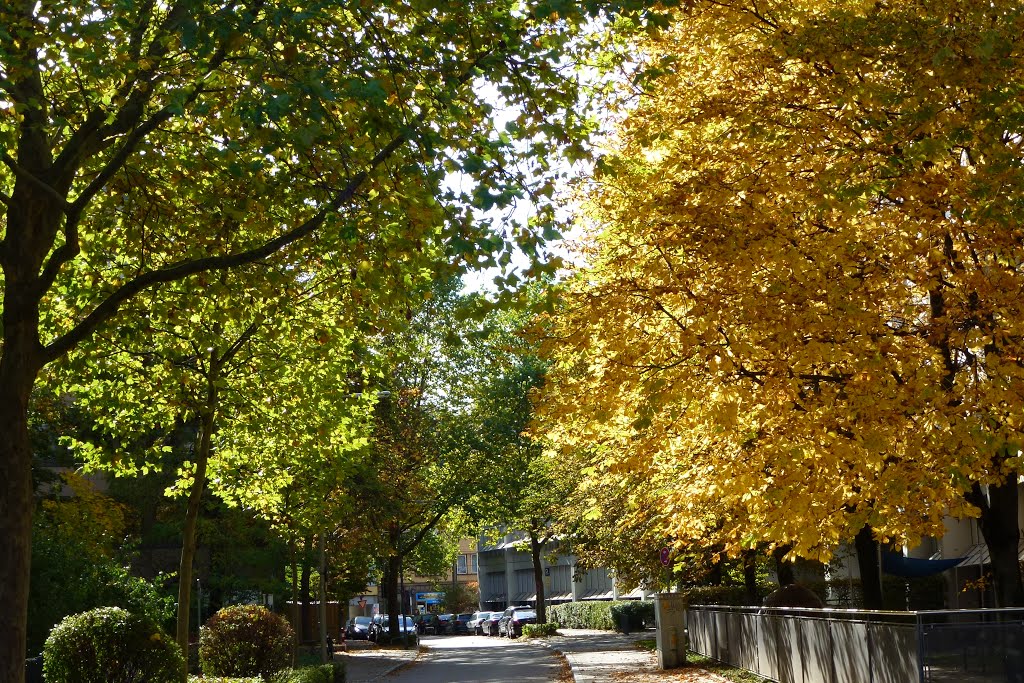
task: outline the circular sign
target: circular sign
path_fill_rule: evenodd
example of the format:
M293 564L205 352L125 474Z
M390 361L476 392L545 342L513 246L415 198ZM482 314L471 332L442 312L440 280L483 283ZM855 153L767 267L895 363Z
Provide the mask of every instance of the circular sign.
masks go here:
M670 560L670 549L667 547L663 547L660 552L660 561L663 566L669 566Z

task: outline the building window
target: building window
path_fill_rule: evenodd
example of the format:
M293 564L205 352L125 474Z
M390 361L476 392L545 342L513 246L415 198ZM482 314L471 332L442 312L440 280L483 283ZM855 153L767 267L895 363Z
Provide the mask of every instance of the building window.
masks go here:
M474 574L478 574L478 555L475 553L469 555L470 565L469 569L469 573Z
M467 565L467 555L459 555L458 558L457 570L458 574L468 574Z

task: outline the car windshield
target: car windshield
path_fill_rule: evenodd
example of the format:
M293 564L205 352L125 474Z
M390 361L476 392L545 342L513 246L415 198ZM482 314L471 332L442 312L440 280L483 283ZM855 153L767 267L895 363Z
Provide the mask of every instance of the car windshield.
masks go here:
M355 617L354 622L357 625L366 625L372 622L371 618L367 617Z
M514 618L536 618L536 611L532 610L518 610L513 613Z
M467 614L459 614L457 618L460 620L469 620L473 618L472 614L465 613Z

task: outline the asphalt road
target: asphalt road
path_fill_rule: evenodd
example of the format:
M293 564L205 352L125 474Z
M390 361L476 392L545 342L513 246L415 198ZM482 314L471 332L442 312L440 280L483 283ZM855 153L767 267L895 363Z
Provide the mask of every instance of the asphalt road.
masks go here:
M555 654L541 646L524 643L520 638L512 641L504 638L477 636L425 636L420 643L429 649L419 660L383 680L389 683L550 683L560 680L561 662Z

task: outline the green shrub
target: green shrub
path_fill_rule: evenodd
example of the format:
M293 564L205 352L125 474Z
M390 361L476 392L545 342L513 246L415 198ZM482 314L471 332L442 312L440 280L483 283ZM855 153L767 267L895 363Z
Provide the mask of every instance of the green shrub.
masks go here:
M200 634L199 661L204 675L233 677L260 676L267 680L291 664L292 628L283 618L258 605L237 605L223 608L211 617L202 628Z
M182 675L184 660L177 644L149 617L134 615L123 609L115 607L105 607L66 617L53 629L44 646L44 678L49 683L175 683Z
M556 634L557 628L555 624L550 622L543 624L525 624L523 627L522 634L525 638L542 637L548 637Z
M343 662L336 661L332 663L283 672L273 678L271 683L345 683L345 667Z
M610 611L611 602L601 601L579 601L556 605L550 608L547 615L549 622L555 623L557 628L566 628L612 630L614 626Z
M558 627L563 628L634 631L641 630L654 624L654 602L647 600L623 600L621 601L585 601L565 603L553 606L548 609L548 619Z
M655 624L655 612L653 600L628 600L626 601L617 601L610 604L610 613L617 630L625 633L639 631Z
M685 595L688 604L697 605L726 605L741 606L751 604L745 586L696 586L684 589L681 593ZM778 586L769 588L769 592Z
M32 574L30 584L27 648L28 653L36 654L40 652L51 629L66 616L85 612L99 607L112 606L121 607L134 614L147 615L165 628L172 628L174 621L173 597L161 595L156 585L131 574L123 564L112 558L93 559L74 544L45 537L42 532L36 531L33 540ZM74 576L76 581L68 581L68 576Z

